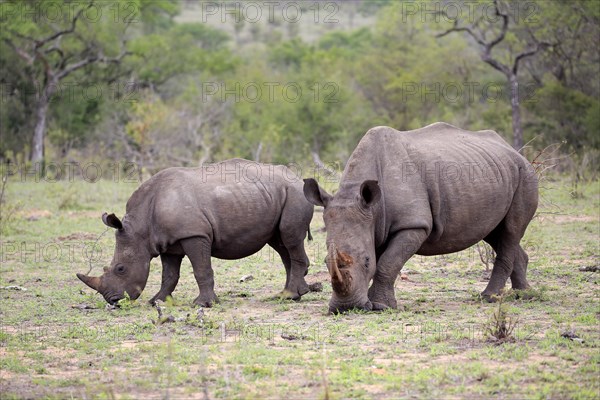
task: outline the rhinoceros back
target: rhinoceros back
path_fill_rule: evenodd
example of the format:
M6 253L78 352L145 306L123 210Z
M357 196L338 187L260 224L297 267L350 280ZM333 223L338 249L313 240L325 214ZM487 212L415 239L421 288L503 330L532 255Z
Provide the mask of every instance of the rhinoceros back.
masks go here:
M370 130L363 138L350 158L343 174L342 184L370 179L378 180L384 194L383 198L385 210L382 218L385 225L379 241L384 241L389 234L402 229L421 228L428 230L429 238L419 253L426 254L436 254L461 250L474 244L489 233L502 221L511 205L516 190L528 190L535 199L534 212L537 205L537 180L531 164L493 131L466 131L444 123L436 123L414 131L400 131L387 127L377 127Z
M226 249L226 258L239 258L250 255L259 250L271 237L281 217L281 212L290 194L303 198L302 189L302 181L290 170L283 166L263 164L240 159L234 159L197 168L168 168L158 173L142 185L131 198L127 206L127 218L142 221L151 227L150 235L160 250L181 239L188 237L207 237L212 243L214 256L220 257L221 249ZM310 204L306 202L307 213L312 211Z

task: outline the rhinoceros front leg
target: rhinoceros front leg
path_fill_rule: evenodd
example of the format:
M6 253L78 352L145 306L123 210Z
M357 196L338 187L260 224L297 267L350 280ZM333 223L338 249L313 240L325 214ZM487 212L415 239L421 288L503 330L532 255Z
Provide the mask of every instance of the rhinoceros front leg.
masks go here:
M160 254L162 266L162 276L161 287L159 291L149 302L154 305L157 300L165 301L167 297L171 295L177 285L180 275L180 268L183 257L183 255L166 254Z
M397 308L397 302L395 297L394 286L396 280L404 264L410 257L416 253L428 236L424 230L419 229L417 230L406 230L398 232L389 242L385 251L377 260L376 271L372 284L368 292L368 297L372 304L374 310L382 310L388 308Z
M199 296L194 300L194 304L203 307L211 307L214 303L218 303L218 299L214 291L214 274L211 265L211 243L208 239L199 237L194 237L181 240L180 243L185 253L190 260L193 268L195 278L199 288Z

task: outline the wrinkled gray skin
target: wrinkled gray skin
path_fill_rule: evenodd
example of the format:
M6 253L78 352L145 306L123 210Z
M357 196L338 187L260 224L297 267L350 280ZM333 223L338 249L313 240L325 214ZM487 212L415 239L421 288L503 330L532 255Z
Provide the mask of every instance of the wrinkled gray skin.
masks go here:
M309 261L306 255L303 242L308 233L310 239L309 225L313 214L313 207L303 196L303 183L287 167L256 163L239 159L234 159L200 168L169 168L158 173L139 187L127 202L125 215L122 221L112 214L103 214L103 223L116 229L116 247L112 262L100 278L76 274L82 281L102 294L106 301L112 304L123 298L125 292L133 299L138 298L146 285L151 259L160 255L163 269L160 291L149 301L163 300L172 293L178 282L182 258L186 256L190 259L200 293L193 302L197 305L210 307L216 301L211 256L223 259L237 259L252 255L268 244L281 256L287 275L283 296L296 300L309 291L304 278L308 270Z
M490 280L482 295L490 301L501 291L509 277L515 290L529 288L526 276L528 257L519 243L536 210L538 202L538 181L531 164L493 131L469 132L444 123L436 123L417 130L401 132L388 127L376 127L368 131L350 157L343 173L338 193L329 196L313 179L305 179L304 194L310 202L324 207L328 252L326 260L332 279L333 293L329 306L331 312L342 312L352 308L375 310L397 307L394 290L395 281L405 263L413 254L436 255L457 252L484 240L492 246L497 255Z

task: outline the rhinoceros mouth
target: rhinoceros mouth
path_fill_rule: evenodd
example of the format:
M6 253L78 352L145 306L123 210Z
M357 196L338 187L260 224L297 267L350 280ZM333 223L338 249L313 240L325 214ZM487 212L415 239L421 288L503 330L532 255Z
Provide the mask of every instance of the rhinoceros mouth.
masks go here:
M123 296L115 295L111 296L108 296L105 298L107 302L111 305L117 305L119 301L123 298Z
M351 304L331 304L330 302L329 309L329 314L338 314L347 312L351 310L355 310L372 311L373 309L372 303L368 300L361 305Z

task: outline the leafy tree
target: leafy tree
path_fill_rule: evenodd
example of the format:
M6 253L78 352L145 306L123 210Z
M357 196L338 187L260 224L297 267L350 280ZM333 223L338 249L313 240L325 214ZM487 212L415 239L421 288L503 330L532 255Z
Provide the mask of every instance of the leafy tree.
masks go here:
M239 154L249 158L280 162L298 159L298 155L309 156L318 164L323 165L321 155L336 152L348 156L348 150L356 144L356 138L362 136L373 120L371 109L360 93L352 93L353 82L343 65L348 63L339 57L337 52L326 48L321 50L321 44L307 44L297 37L269 49L267 57L270 66L259 60L236 71L235 79L227 83L226 88L233 89L235 84L240 84L242 93L247 94L243 86L255 84L263 94L255 101L251 100L254 95L244 96L234 104L231 122L227 127L224 148L228 155ZM273 85L272 98L268 85Z
M535 23L518 18L497 0L493 0L494 12L497 20L480 17L469 26L463 26L459 18L455 18L453 27L436 36L442 37L454 32L466 32L480 47L480 59L503 74L509 83L510 87L510 95L512 110L513 147L520 150L524 145L521 119L519 77L518 78L519 69L524 60L551 46L551 43L538 40L532 28ZM526 26L520 28L528 33L528 39L523 35L519 35L514 31L520 29L519 24ZM495 49L499 52L507 54L496 55L492 54ZM518 7L518 3L514 3Z
M42 1L9 2L2 16L0 34L0 40L18 56L25 65L25 75L37 93L33 110L35 121L31 147L31 161L38 162L44 160L44 141L46 134L48 113L52 98L64 83L77 71L101 64L119 64L128 53L126 46L126 32L131 25L139 21L142 15L149 17L167 8L172 9L170 2L162 1L150 4L150 0L137 1L101 2L88 1L78 3Z
M531 129L545 134L545 143L552 143L562 142L566 140L568 147L581 152L587 147L600 149L600 140L598 134L600 130L600 101L577 90L567 88L553 77L545 76L543 86L536 94L536 101L528 103L528 109L534 112L536 117L530 123Z
M142 36L132 41L129 47L131 56L125 65L141 87L151 87L155 89L172 78L182 74L193 73L199 73L218 74L232 69L235 64L235 60L230 51L226 46L229 36L223 32L199 23L188 23L176 25L164 32Z
M356 36L360 44L364 41L366 45L356 52L351 52L355 57L352 73L356 78L360 90L369 101L377 116L370 125L389 125L397 129L404 130L418 128L437 121L445 121L463 126L476 127L480 122L478 116L485 103L481 103L476 91L468 84L482 80L482 71L471 61L476 60L476 54L465 42L458 39L442 42L435 39L432 34L437 28L435 19L424 24L419 15L404 13L402 3L394 3L381 11L371 38L367 35ZM495 76L485 77L494 80Z

